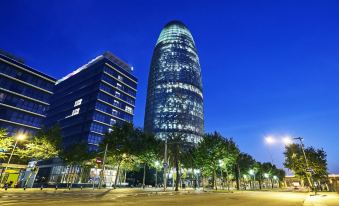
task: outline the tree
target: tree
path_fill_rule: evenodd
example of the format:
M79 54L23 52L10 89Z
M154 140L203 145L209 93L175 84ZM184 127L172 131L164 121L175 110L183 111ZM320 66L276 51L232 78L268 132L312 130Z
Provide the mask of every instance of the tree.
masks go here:
M135 153L136 145L134 141L137 137L135 135L133 125L129 123L124 123L126 124L118 125L114 125L112 126L112 130L110 133L106 133L104 138L99 147L103 150L108 144L108 151L109 149L108 155L116 162L117 168L117 174L114 183L114 188L116 188L118 177L119 176L121 163Z
M282 186L281 184L284 179L285 179L286 173L283 169L277 169L274 171L274 175L276 175L278 179L279 183L279 187L283 187Z
M226 178L228 190L229 190L229 183L230 177L233 175L229 175L233 173L233 169L237 162L237 159L240 153L240 151L236 144L231 137L230 139L229 139L224 139L224 143L223 145L225 152L226 150L226 155L221 161L221 169L226 172Z
M238 191L240 189L240 185L241 175L244 177L250 169L254 167L256 162L251 155L244 153L240 153L237 160L236 173L235 177L236 176L237 187ZM246 190L246 186L245 184L245 188Z
M312 147L308 147L305 149L305 153L308 163L309 168L307 166L303 153L301 146L298 144L290 144L285 147L285 153L284 151L285 159L284 166L292 171L295 175L299 177L303 180L307 180L310 187L313 185L311 181L312 177L314 181L319 181L327 177L327 161L326 156L327 158L326 152L322 149L316 149ZM311 169L311 172L306 169Z
M62 138L60 129L57 125L53 127L49 128L44 128L38 131L31 140L22 147L18 149L18 155L22 158L29 159L42 160L51 158L56 157L58 156L61 150L61 144Z
M275 175L275 173L277 169L275 165L269 162L264 162L261 167L262 171L262 173L263 177L269 180L270 180L272 189L273 189L274 185L273 182L273 178Z
M193 145L193 143L188 142L186 136L182 134L178 133L169 133L167 137L168 152L168 156L173 158L169 158L170 161L176 170L175 188L175 192L176 191L180 190L178 189L180 178L180 170L179 165L180 167L180 162L186 159L188 151L190 151L190 149Z
M14 139L10 137L8 137L8 135L5 129L0 129L0 160L5 160L7 156L6 155L6 154L12 147L14 143Z
M229 169L235 162L239 153L239 150L235 144L232 139L223 138L219 133L215 132L213 133L204 135L203 139L197 146L194 153L194 159L195 163L201 170L203 176L212 176L212 187L217 189L216 182L216 172L220 166L220 161L223 161L225 169Z
M60 158L69 166L68 168L67 181L66 179L67 186L70 182L72 186L72 183L76 177L77 176L71 175L72 170L75 170L76 166L84 166L87 162L95 157L94 151L90 151L86 142L79 142L81 143L76 143L63 148L60 153Z
M147 166L152 165L158 158L159 160L159 152L158 147L160 143L160 140L156 139L155 136L150 134L146 133L140 129L135 129L134 132L135 140L137 141L133 141L135 150L134 151L134 155L138 157L139 161L139 162L143 164L143 181L142 179L143 184L143 188L145 187L146 169Z

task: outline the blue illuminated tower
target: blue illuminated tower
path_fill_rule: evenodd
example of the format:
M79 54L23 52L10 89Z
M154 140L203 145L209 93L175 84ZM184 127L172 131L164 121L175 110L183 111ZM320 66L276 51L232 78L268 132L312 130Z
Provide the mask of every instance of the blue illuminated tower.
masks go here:
M197 142L203 136L204 128L203 97L201 71L196 47L191 33L183 23L178 21L170 21L162 30L155 46L149 75L147 97L144 126L146 132L153 133L159 138L164 139L169 133L174 134L176 133L185 135L188 141L193 142Z

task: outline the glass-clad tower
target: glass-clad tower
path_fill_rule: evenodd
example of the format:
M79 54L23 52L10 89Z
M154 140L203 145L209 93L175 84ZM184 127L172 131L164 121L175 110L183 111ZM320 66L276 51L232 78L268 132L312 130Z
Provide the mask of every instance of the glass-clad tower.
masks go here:
M201 72L198 55L193 38L190 32L182 22L176 21L170 21L162 30L155 46L149 75L147 97L144 126L146 132L153 133L158 137L164 139L167 135L177 133L185 135L188 141L197 143L203 134L204 129L203 98Z

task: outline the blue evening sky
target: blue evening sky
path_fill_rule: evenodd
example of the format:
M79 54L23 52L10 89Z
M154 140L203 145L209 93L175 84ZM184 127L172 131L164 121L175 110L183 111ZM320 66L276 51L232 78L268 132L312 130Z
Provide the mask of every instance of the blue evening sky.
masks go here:
M245 1L239 0L211 1L159 1L133 0L129 1L77 0L0 0L0 16L1 20L0 39L0 48L24 58L28 65L56 78L60 78L105 51L109 50L133 66L139 82L135 115L135 123L138 127L143 125L147 80L153 49L161 29L169 20L176 19L183 21L191 30L197 46L203 75L205 118L205 128L207 132L218 131L227 137L234 137L241 149L261 161L272 161L281 167L283 159L283 147L281 143L269 146L264 143L263 137L267 135L285 136L283 135L304 136L306 146L323 147L328 154L330 172L339 172L339 6L339 2L322 0Z

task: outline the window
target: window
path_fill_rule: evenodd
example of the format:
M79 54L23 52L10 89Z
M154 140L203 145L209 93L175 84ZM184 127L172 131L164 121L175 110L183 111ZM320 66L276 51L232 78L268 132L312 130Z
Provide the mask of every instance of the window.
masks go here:
M6 96L6 94L4 93L0 93L0 102L3 102L5 100Z
M125 111L130 112L128 113L133 113L133 109L131 107L127 106L125 107Z
M78 109L74 109L72 112L72 115L70 116L74 116L79 114L80 110L80 108L76 108Z
M116 120L111 118L110 121L110 125L112 125L116 124Z
M114 104L115 106L119 106L120 102L116 100L114 100Z
M119 75L118 74L118 79L122 81L123 79L123 77Z
M78 99L80 100L76 100L74 104L74 107L81 105L82 101L82 99Z
M119 83L117 83L117 87L120 89L122 89L122 85Z
M121 92L115 91L115 95L116 97L120 97L121 94L119 93Z
M112 115L117 116L118 116L118 111L114 109L112 109Z

